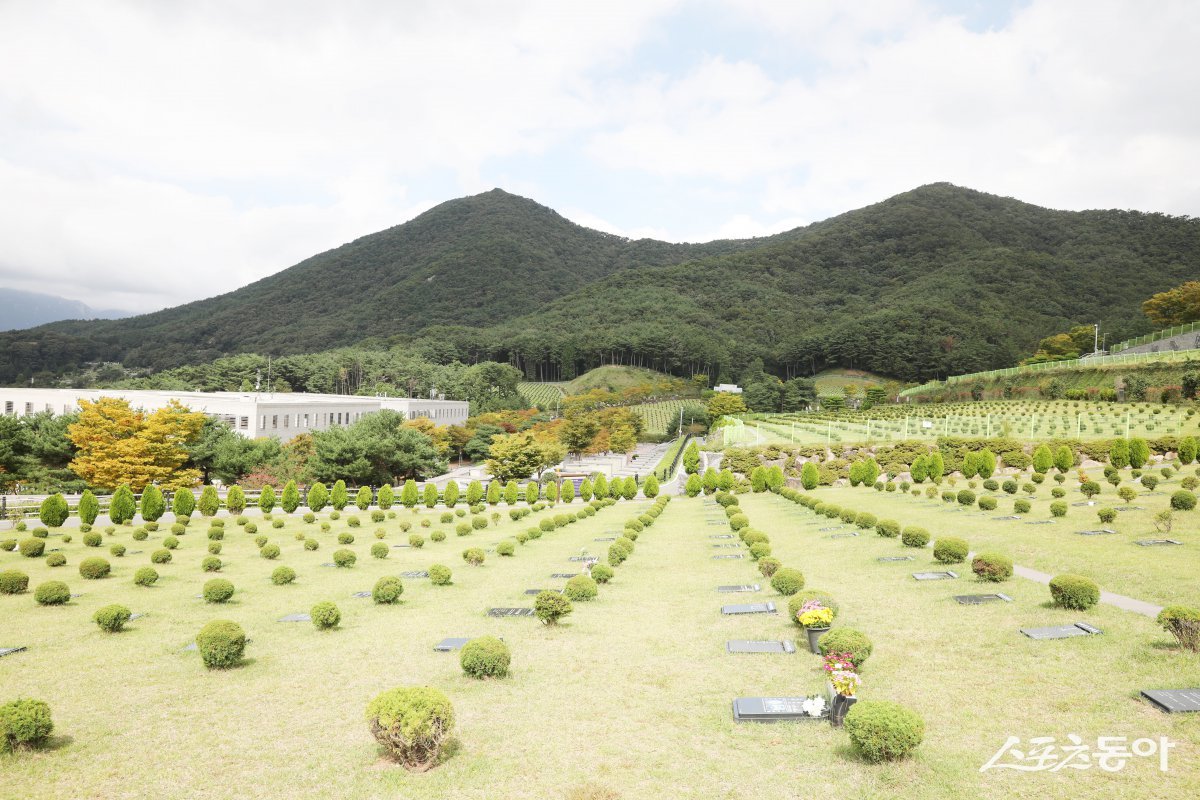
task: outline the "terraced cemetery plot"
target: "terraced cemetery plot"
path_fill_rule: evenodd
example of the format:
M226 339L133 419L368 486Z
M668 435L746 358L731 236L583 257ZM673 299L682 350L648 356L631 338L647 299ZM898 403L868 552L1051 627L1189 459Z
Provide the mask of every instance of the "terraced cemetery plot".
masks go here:
M305 525L294 519L267 534L283 549L277 562L259 558L253 538L230 524L223 542L221 573L238 587L231 603L216 607L194 598L209 575L198 569L207 544L200 521L192 524L155 588L135 587L130 576L147 558L116 560L112 578L84 582L74 570L85 551L77 537L64 547L69 566L54 569L14 553L0 553L0 569L22 566L35 583L60 576L84 595L64 607L39 608L28 594L0 597L0 642L29 648L0 660L0 682L11 694L49 699L63 741L34 757L2 761L5 791L21 798L137 796L225 798L239 786L258 797L334 796L350 798L603 797L608 789L618 798L807 796L805 786L838 796L886 796L897 786L914 798L1040 797L1103 800L1152 786L1156 798L1193 798L1200 732L1194 715L1161 713L1140 691L1200 684L1196 658L1178 653L1150 619L1103 605L1085 613L1048 608L1046 588L1028 580L976 585L969 572L957 581L916 584L912 571L940 568L926 554L873 535L833 541L804 524L812 513L777 496L748 494L738 497L754 528L769 533L774 557L805 572L808 587L833 591L842 609L834 626L859 628L874 642L859 697L899 701L925 718L925 740L912 759L890 765L870 765L850 754L845 733L821 721L756 726L734 722L730 704L739 697L794 697L824 693L824 677L778 594L750 560L713 560L703 502L678 497L637 540L635 550L593 602L579 603L559 627L542 626L535 618L487 617L488 608L529 606L526 587L560 585L548 575L568 574L567 559L649 502L621 503L518 548L514 557L489 556L482 567L468 567L459 555L465 546L485 546L536 524L539 515L371 559L372 525L355 531L355 566L321 570L345 527L338 523L311 552L290 536ZM457 742L449 759L429 773L413 774L383 763L361 715L368 700L384 689L407 684L438 686L455 705ZM1012 736L1068 735L1169 736L1176 744L1168 774L1143 759L1120 772L1024 773L978 770ZM202 624L215 616L237 620L253 640L241 668L209 673L187 647ZM457 652L434 650L444 639L487 634L503 636L515 657L509 678L479 682L462 675ZM386 606L351 597L382 576L426 571L437 562L452 567L451 585L407 578L401 604ZM274 621L324 599L339 604L343 622L332 631ZM150 613L119 634L104 634L89 620L96 608L113 601ZM721 615L731 597L715 587L761 584L752 602L773 602L781 614ZM1051 642L1030 640L1019 629L1081 622L1105 633ZM729 641L795 642L796 654L729 653ZM1000 590L1013 601L963 607L953 596ZM268 576L281 563L297 569L295 584L274 587ZM403 511L384 525L387 542L400 538L399 521L430 518ZM915 553L916 561L881 564L879 557ZM866 491L856 496L880 506L887 497ZM120 763L120 770L95 769L96 763ZM203 770L178 770L179 763L203 764ZM133 739L167 745L130 747Z
M562 387L566 384L551 382L520 382L517 386L517 391L527 402L545 409L553 410L564 395Z
M725 444L802 444L904 441L913 439L934 440L939 436L992 437L1004 436L1026 441L1066 438L1090 439L1134 436L1152 438L1170 435L1195 435L1200 433L1200 417L1180 407L1146 403L1117 404L1080 401L999 401L976 403L880 406L861 412L778 414L746 414L740 423L724 429Z
M705 418L705 408L703 402L698 400L668 400L656 402L639 404L629 407L643 417L646 433L663 435L667 433L668 425L673 421L678 421L682 415L684 426L688 425L693 418Z

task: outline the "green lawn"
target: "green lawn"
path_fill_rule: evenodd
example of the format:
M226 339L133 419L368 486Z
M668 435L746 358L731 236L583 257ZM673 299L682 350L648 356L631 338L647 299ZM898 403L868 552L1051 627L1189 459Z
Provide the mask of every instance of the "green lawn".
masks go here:
M259 559L251 537L229 523L222 574L239 587L233 603L222 609L194 599L204 581L205 523L196 519L157 588L139 589L129 580L160 538L134 544L125 528L111 538L144 553L114 560L114 576L102 581L82 581L75 567L86 553L78 538L64 546L69 566L56 569L14 553L0 554L0 570L20 566L36 583L56 576L84 595L63 608L39 608L30 595L0 596L0 646L27 645L30 651L0 659L0 697L32 696L51 702L59 738L48 750L0 758L0 797L666 798L913 797L1193 798L1199 790L1200 719L1165 716L1137 698L1139 688L1200 685L1200 659L1175 652L1151 620L1104 606L1084 613L1048 609L1046 588L1020 579L1002 585L1013 604L970 607L955 605L952 594L994 590L969 580L919 585L909 576L929 555L912 564L880 564L875 558L904 550L897 542L872 535L832 540L805 508L770 495L740 496L753 526L770 534L777 557L806 571L809 586L833 591L843 605L838 624L862 628L876 643L859 696L899 700L926 718L927 738L912 760L882 767L863 763L850 751L845 734L819 722L772 725L734 724L729 703L737 696L818 693L824 683L814 656L728 655L726 639L786 638L799 632L783 616L727 618L718 613L722 603L772 599L785 608L747 560L714 560L711 535L726 532L720 507L699 499L677 498L640 538L635 552L593 604L580 604L558 629L530 619L490 619L487 607L532 605L524 589L560 586L550 573L573 571L567 559L584 548L599 554L605 536L649 501L618 504L472 569L459 558L464 546L493 543L537 523L548 511L459 538L448 525L449 539L417 550L393 549L385 562L368 556L374 523L356 530L358 562L352 570L325 568L346 517L309 553L290 534L307 525L293 518L281 532L260 526L285 551L277 562ZM436 685L449 695L458 714L456 752L430 773L413 775L383 762L363 719L364 706L378 691L404 684ZM1019 773L977 771L1008 737L1065 736L1171 737L1177 744L1165 775L1148 759L1137 759L1121 772ZM514 672L505 680L480 682L462 677L456 654L434 653L431 646L446 635L502 634L514 652ZM247 664L227 672L210 672L185 648L205 621L221 617L239 621L251 636ZM434 587L425 580L406 580L403 605L383 608L350 596L384 575L427 566L443 562L455 570L454 586ZM1028 641L1016 629L1085 619L1106 631L1101 637L1050 642ZM342 628L328 632L274 620L329 598L343 610ZM112 601L149 614L119 635L103 635L90 620L95 609ZM720 595L715 586L756 580L766 587L757 595ZM921 504L858 489L864 507ZM266 577L280 563L301 574L293 586L274 587ZM389 543L405 542L397 523L425 517L403 512L384 525Z

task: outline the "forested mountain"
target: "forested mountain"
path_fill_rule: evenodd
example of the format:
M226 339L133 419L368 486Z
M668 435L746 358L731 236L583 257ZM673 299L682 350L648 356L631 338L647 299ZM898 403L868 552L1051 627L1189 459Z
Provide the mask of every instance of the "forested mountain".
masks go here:
M0 382L25 381L40 371L60 372L83 362L105 360L161 368L238 352L298 353L358 342L373 349L397 344L433 362L508 360L534 379L568 379L602 363L634 364L684 375L696 372L731 378L756 358L783 378L837 364L913 380L1013 365L1044 336L1080 323L1100 322L1112 341L1149 330L1139 306L1146 297L1194 277L1200 269L1200 220L1126 211L1062 212L944 184L933 184L795 231L764 239L680 245L610 236L571 223L543 206L498 190L443 204L403 225L355 241L225 296L118 322L62 323L0 337Z
M538 203L499 190L446 202L403 224L359 239L232 292L182 306L117 322L61 323L0 339L0 382L44 369L55 370L83 361L115 361L158 369L200 362L237 352L302 353L416 332L438 324L484 326L536 310L549 301L623 270L637 270L742 250L768 240L720 241L697 245L628 239L581 227Z

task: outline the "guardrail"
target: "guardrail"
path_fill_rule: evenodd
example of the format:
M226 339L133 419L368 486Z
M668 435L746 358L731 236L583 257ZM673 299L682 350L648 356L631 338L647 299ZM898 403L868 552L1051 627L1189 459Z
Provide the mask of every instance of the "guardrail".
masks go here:
M670 465L661 469L656 468L655 473L659 480L663 482L669 481L674 474L684 452L693 436L690 432L685 434L675 453Z

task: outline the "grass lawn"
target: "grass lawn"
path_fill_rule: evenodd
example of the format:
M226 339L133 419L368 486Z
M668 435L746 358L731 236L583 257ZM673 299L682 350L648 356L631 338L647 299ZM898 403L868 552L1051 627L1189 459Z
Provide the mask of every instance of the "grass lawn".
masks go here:
M225 608L200 601L206 524L196 519L154 589L135 587L130 578L165 534L137 544L122 527L99 551L50 537L69 563L56 570L15 553L0 553L0 569L21 568L35 584L56 577L83 595L62 608L38 608L30 594L0 597L0 646L26 645L29 651L0 659L1 698L36 697L51 703L58 739L46 750L0 758L0 797L378 798L814 798L1144 797L1189 799L1200 793L1200 719L1165 715L1137 698L1139 688L1200 686L1200 659L1175 652L1151 620L1104 606L1084 613L1048 608L1046 588L1020 579L1000 585L1013 604L959 607L951 595L997 589L966 580L918 585L909 575L924 563L880 564L875 558L904 551L898 542L870 535L832 540L805 508L771 495L741 495L752 525L770 534L776 557L805 571L809 586L833 591L843 606L837 624L861 628L876 643L859 696L898 700L924 716L927 737L913 759L893 765L868 765L852 754L846 735L819 721L776 725L734 724L729 703L737 696L812 694L824 689L818 659L810 655L729 655L727 639L780 639L800 633L784 616L722 617L721 604L772 599L785 608L749 560L715 560L712 535L727 532L720 507L700 499L675 498L595 602L579 604L557 629L528 618L489 619L489 606L532 606L525 589L561 586L551 573L575 571L570 555L604 552L607 536L649 501L623 502L472 569L459 556L467 544L485 546L537 524L549 511L458 538L447 525L448 540L371 559L372 522L355 531L358 562L352 569L326 568L346 516L308 553L291 534L318 529L293 517L282 531L258 525L284 552L276 562L259 558L252 537L228 522L221 570L240 590ZM445 764L417 776L382 761L362 715L367 702L381 690L414 683L445 690L457 711L457 743ZM1160 774L1155 759L1135 759L1121 772L1022 773L978 770L1010 736L1064 739L1070 732L1084 736L1172 737L1171 771ZM513 650L513 675L483 683L463 677L456 655L431 651L441 637L501 634ZM237 620L253 640L240 669L210 673L186 647L206 620ZM351 596L380 577L443 562L454 570L453 586L406 579L402 605L387 608ZM1106 633L1094 638L1036 642L1017 634L1018 627L1088 620ZM85 582L75 569L84 555L104 555L111 539L144 553L115 560L111 578ZM344 612L340 629L327 632L274 620L332 599ZM149 614L118 635L103 634L90 620L95 609L113 601ZM921 507L921 503L854 489L864 509ZM403 510L384 526L389 544L408 542L397 523L422 518ZM716 585L758 581L765 589L754 595L718 595ZM297 584L276 588L267 578L279 563L298 570Z

